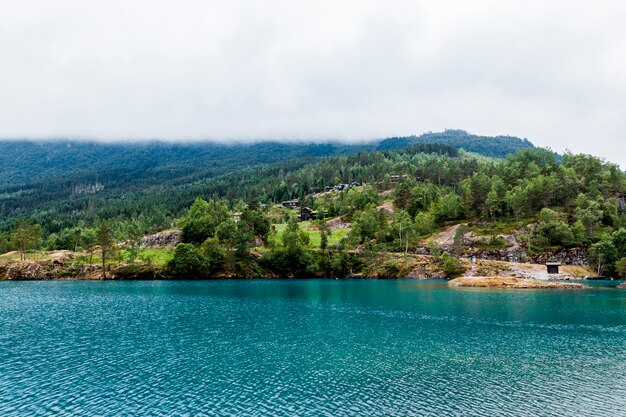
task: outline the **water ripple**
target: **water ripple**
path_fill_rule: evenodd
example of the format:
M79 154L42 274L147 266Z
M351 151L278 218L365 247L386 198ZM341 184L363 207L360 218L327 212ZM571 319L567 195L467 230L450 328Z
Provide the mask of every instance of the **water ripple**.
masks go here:
M0 283L0 416L138 416L439 416L444 415L501 416L626 415L626 401L619 392L626 382L626 316L623 299L615 292L577 293L572 301L570 293L497 294L451 291L444 287L408 287L392 282L262 281L258 282L88 283Z

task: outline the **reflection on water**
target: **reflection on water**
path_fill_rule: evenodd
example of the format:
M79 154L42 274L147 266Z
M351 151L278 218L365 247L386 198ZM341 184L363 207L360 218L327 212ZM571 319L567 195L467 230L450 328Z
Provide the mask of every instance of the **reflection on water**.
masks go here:
M0 415L235 415L308 415L312 416L373 415L624 415L626 402L620 392L626 381L626 292L608 289L561 291L450 289L438 281L383 281L289 280L275 281L151 282L0 282Z

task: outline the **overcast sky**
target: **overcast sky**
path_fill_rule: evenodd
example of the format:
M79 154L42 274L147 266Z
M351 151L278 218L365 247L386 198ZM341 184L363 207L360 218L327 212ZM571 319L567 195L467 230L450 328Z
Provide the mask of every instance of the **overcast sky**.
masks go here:
M414 134L454 127L487 135L508 134L528 138L537 145L601 155L626 167L626 1L529 0L415 1L320 0L312 1L107 0L3 1L0 16L0 137L134 139L148 138L225 140L271 138L352 140Z

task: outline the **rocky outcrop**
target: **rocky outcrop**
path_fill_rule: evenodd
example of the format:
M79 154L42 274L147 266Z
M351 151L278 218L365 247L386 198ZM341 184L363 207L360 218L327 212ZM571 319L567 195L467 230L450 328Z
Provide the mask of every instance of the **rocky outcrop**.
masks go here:
M340 229L350 228L353 224L350 222L344 221L341 217L337 217L327 221L327 226L330 231L332 231Z
M181 234L180 230L169 230L144 237L140 245L142 248L151 247L173 247L180 243L180 238Z
M501 288L524 289L581 289L585 287L582 284L569 282L560 282L536 280L507 277L461 277L449 281L448 285L452 287L465 287L488 288Z

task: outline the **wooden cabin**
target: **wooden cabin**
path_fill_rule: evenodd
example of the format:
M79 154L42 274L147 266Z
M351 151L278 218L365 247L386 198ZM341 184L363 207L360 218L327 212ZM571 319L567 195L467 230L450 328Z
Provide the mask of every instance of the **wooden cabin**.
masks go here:
M300 220L302 221L315 220L317 216L317 212L313 211L311 208L307 207L302 207L300 211Z
M561 263L557 262L548 262L550 263L546 263L547 271L548 274L559 274L559 268L561 265Z

